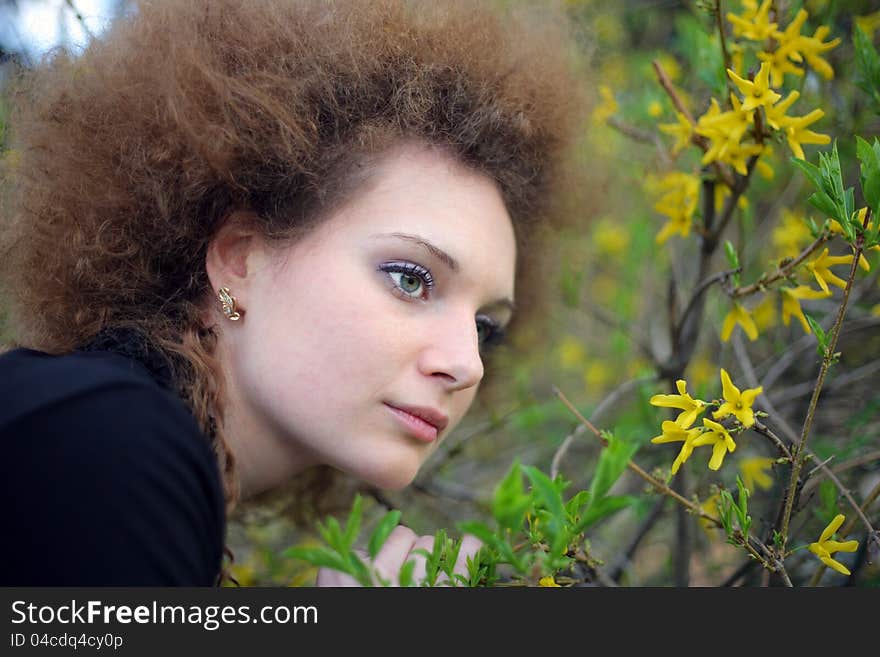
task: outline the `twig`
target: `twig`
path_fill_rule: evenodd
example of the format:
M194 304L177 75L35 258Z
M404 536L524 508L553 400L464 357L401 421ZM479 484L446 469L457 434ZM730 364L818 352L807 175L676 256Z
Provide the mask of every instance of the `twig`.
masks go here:
M727 270L717 273L707 278L698 285L691 296L678 322L679 327L683 326L686 320L700 298L711 285L717 282L725 282L731 276L742 271L741 267Z
M756 420L752 428L756 432L770 439L785 456L791 461L792 456L791 453L779 437L771 430L767 426Z
M631 379L619 385L603 398L593 411L591 418L592 423L598 423L600 417L632 388L636 387L643 383L647 383L656 379L652 376ZM555 478L559 471L559 467L575 437L585 432L584 424L579 424L563 441L557 449L552 460L550 475L551 479Z
M90 40L92 40L96 37L94 35L88 27L83 16L79 11L74 5L72 0L64 0L69 9L73 12L75 17L80 24L83 30Z
M786 497L785 506L780 531L782 538L780 553L784 554L788 537L787 535L796 492L798 487L801 470L805 459L804 453L824 380L833 360L838 339L848 303L849 298L862 250L862 238L860 237L857 241L851 268L836 319L831 331L830 341L823 358L816 384L807 412L799 441L795 448L791 476Z
M734 350L742 367L748 386L757 387L757 381L754 370L739 336L734 336ZM805 447L806 456L817 461L819 469L832 479L838 489L852 507L856 510L857 514L862 514L858 506L839 480L833 476L832 470L827 464L820 462L813 451ZM759 403L762 408L772 415L783 431L789 438L793 445L797 445L799 437L765 396ZM810 480L804 484L801 494L806 493ZM868 531L873 531L871 525L867 524ZM841 464L835 469L839 470L844 464ZM784 513L784 507L780 514Z
M716 23L718 30L725 69L732 69L731 58L727 47L721 7L721 0L717 0L715 10ZM725 74L725 79L729 80L726 85L730 86L729 79Z
M880 495L880 483L879 481L868 495L860 508L862 512L868 508ZM821 563L808 584L810 586L817 586L826 568L825 563ZM856 520L851 517L839 531L839 536L846 536L851 532L854 527ZM876 531L868 536L867 541L872 541L880 545L880 537L879 539Z
M696 123L691 113L685 106L675 88L659 61L653 60L652 64L660 84L669 96L677 110L686 118L693 128L696 128ZM729 188L733 189L735 182L733 175L727 170L721 167L717 161L712 163L713 168L718 176ZM705 152L708 148L708 143L706 138L694 132L691 138L692 142Z
M656 148L664 164L670 163L670 156L658 133L646 131L640 129L623 121L616 116L612 116L606 120L606 124L637 142L653 144Z
M608 575L615 581L619 581L623 574L626 566L631 560L640 543L657 522L662 514L662 510L666 503L666 497L661 497L655 502L654 506L649 514L641 523L627 546L621 551Z
M759 157L760 156L752 156L747 163L747 171L745 176L739 176L736 180L734 184L728 185L731 191L730 196L725 200L725 204L722 211L721 219L717 227L708 235L704 237L703 246L703 251L709 253L714 252L718 242L726 227L732 217L739 199L746 189Z
M832 472L836 474L876 461L880 461L880 451L873 451L868 453L842 462L837 465L830 468ZM821 477L811 477L804 485L802 492L803 496L807 494L820 483Z
M761 290L770 284L786 277L808 257L827 241L830 237L830 233L823 233L810 245L803 250L797 257L781 267L777 267L777 271L769 275L763 275L753 284L736 288L732 291L731 296L736 298L752 294Z
M682 496L648 473L630 459L627 463L627 467L650 484L661 493L674 499L697 515L718 526L722 526L720 520L706 513L698 505ZM580 421L598 437L603 446L608 446L608 441L601 434L571 403L567 398L557 387L553 385L553 392L574 415Z

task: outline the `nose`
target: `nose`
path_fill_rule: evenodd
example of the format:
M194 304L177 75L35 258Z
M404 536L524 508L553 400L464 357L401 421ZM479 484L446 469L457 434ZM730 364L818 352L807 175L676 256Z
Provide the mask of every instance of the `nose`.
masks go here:
M419 355L419 370L425 375L443 379L447 390L452 391L466 389L477 385L483 377L484 367L480 353L476 322L473 314L465 313L457 313L454 317L451 313L445 318L436 320L432 330L427 332L425 343Z

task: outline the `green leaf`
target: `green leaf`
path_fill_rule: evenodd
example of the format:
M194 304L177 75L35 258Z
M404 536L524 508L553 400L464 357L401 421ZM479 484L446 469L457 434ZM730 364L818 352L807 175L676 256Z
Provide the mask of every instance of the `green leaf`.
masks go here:
M821 180L821 173L818 167L802 159L794 158L790 158L790 161L802 171L808 178L816 189L821 191L823 188Z
M414 560L407 560L400 569L398 577L399 577L399 585L402 587L414 586L413 577L413 572L416 564Z
M844 222L839 221L839 208L829 196L824 192L815 192L807 199L810 203L828 217L836 219L843 225Z
M730 267L734 269L738 268L740 265L738 255L735 248L732 243L728 240L726 240L724 245L725 251L728 261Z
M577 524L573 528L572 533L577 534L583 532L600 520L618 511L628 507L638 502L639 498L632 496L606 496L595 504L591 505L587 511Z
M619 478L627 466L628 462L638 448L637 444L618 439L610 433L604 431L603 436L608 440L608 445L603 449L598 461L590 487L591 503L595 504L605 495Z
M566 504L566 511L569 518L573 518L579 515L582 509L588 504L590 497L589 491L581 490L572 497Z
M352 574L350 567L342 557L336 552L322 547L314 548L297 546L286 549L282 552L282 556L286 558L302 560L315 566L333 569L348 574Z
M880 112L880 56L869 38L858 26L853 25L853 41L856 53L856 64L858 75L855 79L855 84L873 98L875 105L875 111Z
M876 218L880 207L880 142L875 138L873 146L857 135L857 156L861 164L860 181L862 192L868 206Z
M362 499L360 495L356 495L350 512L342 538L344 551L349 550L356 540L358 536L360 529L362 514Z
M393 510L386 513L373 532L369 540L368 549L371 559L375 559L391 532L397 526L402 513L398 510Z
M348 548L344 543L342 531L338 522L335 517L328 517L325 523L318 523L318 529L320 534L325 543L326 543L336 551L341 553L346 552Z
M567 517L563 503L561 494L559 490L552 480L545 474L533 466L524 466L524 470L526 475L532 484L533 490L537 500L544 506L553 517L563 520Z
M501 528L517 531L522 527L526 511L530 505L530 497L525 491L523 483L521 467L518 460L515 460L508 472L496 489L493 497L492 508L493 516Z
M805 318L816 336L818 343L818 348L819 354L824 356L824 353L827 347L828 338L825 332L819 324L808 313L804 313Z

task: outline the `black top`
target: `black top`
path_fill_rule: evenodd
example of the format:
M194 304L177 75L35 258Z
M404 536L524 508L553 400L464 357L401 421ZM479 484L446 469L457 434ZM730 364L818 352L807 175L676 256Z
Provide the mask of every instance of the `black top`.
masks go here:
M0 585L53 585L209 586L215 583L221 566L225 531L225 509L219 469L213 453L191 412L154 367L121 349L109 351L98 349L57 356L22 348L0 355L0 500L3 516L0 543Z

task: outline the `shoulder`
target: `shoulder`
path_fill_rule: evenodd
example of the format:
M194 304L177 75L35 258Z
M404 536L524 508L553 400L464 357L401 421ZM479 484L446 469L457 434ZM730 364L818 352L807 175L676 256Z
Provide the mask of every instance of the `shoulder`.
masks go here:
M6 464L0 467L8 491L19 498L11 502L19 535L31 534L33 543L19 556L34 566L31 583L45 577L47 583L184 584L209 583L219 567L225 523L222 487L215 456L191 413L179 397L158 385L134 360L104 351L54 356L28 350L16 350L0 356L0 393L4 402L0 415L0 439ZM41 565L34 563L35 549ZM18 550L15 544L2 549Z
M115 353L100 351L87 352L77 351L62 355L53 355L30 349L20 348L0 354L0 399L6 400L0 407L0 426L7 424L24 415L41 411L73 398L87 396L91 393L98 393L120 386L141 384L140 388L145 392L152 387L153 382L146 369L134 360Z

